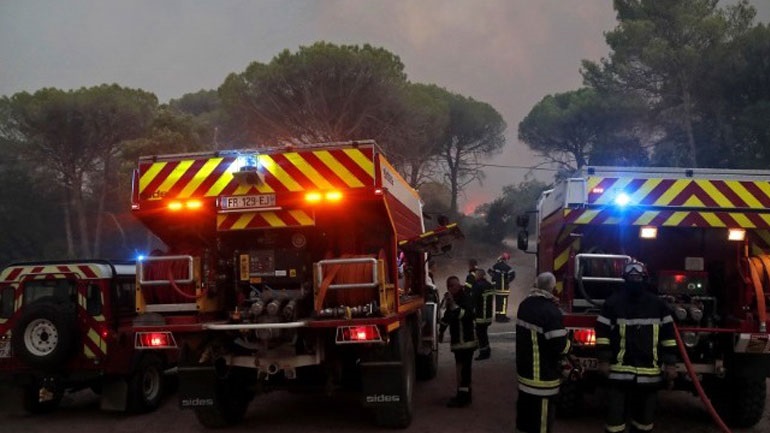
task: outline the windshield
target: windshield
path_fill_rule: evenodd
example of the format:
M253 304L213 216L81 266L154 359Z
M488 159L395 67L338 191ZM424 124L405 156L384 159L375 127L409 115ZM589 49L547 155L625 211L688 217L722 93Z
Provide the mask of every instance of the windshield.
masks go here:
M52 298L47 300L58 303L71 302L76 302L76 286L75 281L62 279L48 279L44 280L31 280L24 283L24 304L27 305L45 298Z

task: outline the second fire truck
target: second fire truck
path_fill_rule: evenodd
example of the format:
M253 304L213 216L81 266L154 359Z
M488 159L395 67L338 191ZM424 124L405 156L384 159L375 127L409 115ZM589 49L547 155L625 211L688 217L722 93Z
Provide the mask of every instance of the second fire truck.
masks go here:
M576 413L581 392L592 388L597 382L591 372L596 368L594 323L604 300L623 285L622 272L625 263L634 258L647 264L653 288L669 305L695 373L702 381L717 409L728 422L737 426L749 426L761 421L765 405L767 376L770 371L770 336L767 331L767 298L770 293L770 171L662 168L587 167L574 177L563 180L541 196L535 214L520 218L519 248L537 254L538 272L551 271L557 276L557 287L565 313L565 325L570 329L575 353L589 373L583 382L565 382L561 395L561 410ZM694 384L681 374L676 386L692 390ZM686 366L680 363L679 369L683 374Z

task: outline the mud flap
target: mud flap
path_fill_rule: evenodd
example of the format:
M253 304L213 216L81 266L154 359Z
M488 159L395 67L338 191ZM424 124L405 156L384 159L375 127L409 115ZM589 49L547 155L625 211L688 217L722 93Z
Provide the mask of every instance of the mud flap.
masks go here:
M127 408L127 396L128 384L124 378L103 379L102 386L102 391L100 399L100 409L107 411L125 411Z
M193 409L205 407L213 407L216 403L216 392L217 386L215 366L202 366L198 367L178 367L179 383L179 405L181 409Z
M382 362L362 362L360 365L362 373L362 384L363 388L362 397L362 402L364 407L377 407L398 404L406 400L406 389L403 388L403 363L399 361L386 361Z

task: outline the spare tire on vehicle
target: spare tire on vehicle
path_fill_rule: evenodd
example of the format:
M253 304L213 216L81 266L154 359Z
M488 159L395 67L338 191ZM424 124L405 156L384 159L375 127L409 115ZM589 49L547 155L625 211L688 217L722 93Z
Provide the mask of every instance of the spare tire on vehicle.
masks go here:
M77 336L76 327L76 315L71 306L46 303L34 303L28 307L14 327L12 334L12 347L14 354L30 367L45 370L52 370L62 367L74 353L75 341Z

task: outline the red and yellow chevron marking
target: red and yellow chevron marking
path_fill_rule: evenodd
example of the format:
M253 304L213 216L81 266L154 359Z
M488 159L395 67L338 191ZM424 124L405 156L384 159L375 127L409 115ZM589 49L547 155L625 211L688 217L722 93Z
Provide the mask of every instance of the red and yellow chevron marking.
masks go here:
M632 203L648 206L675 207L703 207L729 209L761 209L770 208L770 183L762 181L713 180L697 179L623 178L611 177L587 177L588 204L601 205L612 204L616 196L621 192L628 195Z
M565 219L568 223L580 225L621 225L644 226L649 225L661 227L698 227L731 228L762 229L770 229L770 214L747 212L714 212L692 211L654 210L626 209L621 212L614 208L606 208L602 209L565 209Z
M139 195L141 200L158 200L164 198L214 197L222 195L240 195L260 193L298 192L308 190L315 190L359 188L374 185L375 176L373 158L373 148L352 148L313 150L268 154L261 154L257 156L261 181L258 185L241 185L232 177L237 165L235 156L144 163L140 164Z
M92 359L105 356L107 353L107 343L94 328L89 328L85 338L83 340L83 352L86 357Z
M311 226L315 225L315 220L314 213L310 210L295 209L293 210L259 211L255 212L222 213L217 215L217 229L221 231L251 229L278 228L293 227Z
M20 281L24 276L39 274L34 278L49 278L53 277L57 274L71 273L76 275L82 279L93 279L106 278L111 276L103 272L107 269L102 266L90 264L76 265L19 266L14 266L4 269L0 275L0 282Z
M554 253L554 257L553 272L557 279L556 288L557 294L561 294L563 290L563 282L567 269L567 265L571 252L576 252L580 250L581 237L569 237L570 233L575 229L575 225L567 225L557 240Z

